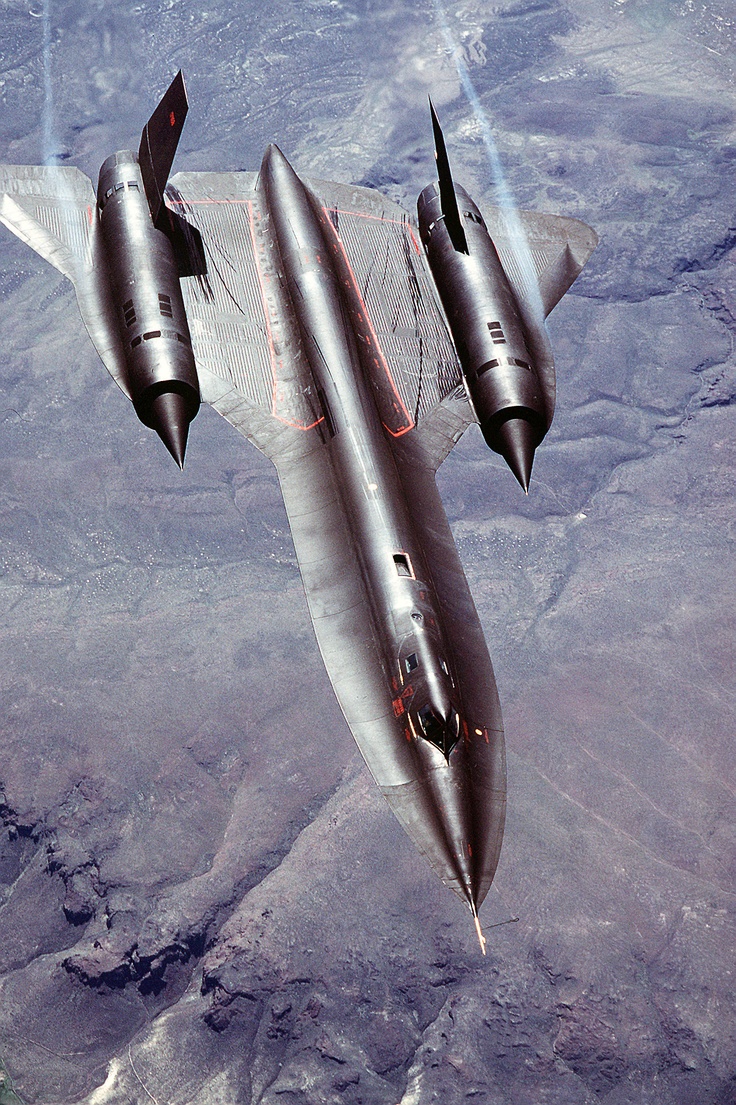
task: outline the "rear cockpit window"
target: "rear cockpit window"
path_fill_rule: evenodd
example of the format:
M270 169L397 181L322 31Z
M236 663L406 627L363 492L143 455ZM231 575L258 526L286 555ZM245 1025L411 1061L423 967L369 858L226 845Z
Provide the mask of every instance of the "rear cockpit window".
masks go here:
M405 658L405 669L407 674L412 672L417 668L419 663L418 658L416 653L412 653Z
M419 709L418 716L423 736L434 745L448 758L459 739L460 725L459 716L454 708L451 710L449 718L445 720L437 713L431 705L427 704Z

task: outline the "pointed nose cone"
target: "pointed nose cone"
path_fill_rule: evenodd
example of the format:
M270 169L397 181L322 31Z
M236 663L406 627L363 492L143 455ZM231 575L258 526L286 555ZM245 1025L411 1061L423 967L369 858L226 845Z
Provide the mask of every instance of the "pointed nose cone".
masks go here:
M402 785L381 788L393 812L415 844L446 886L459 896L476 913L495 873L495 862L489 878L483 864L486 849L475 828L464 770L455 771L453 756L440 766L436 761L436 750L426 758L435 764L427 776Z
M183 469L189 426L191 419L191 405L183 395L173 391L166 391L157 396L153 401L148 411L146 420L148 425L155 430L180 468Z
M477 912L477 902L478 894L474 876L472 859L468 852L468 842L462 842L463 852L459 852L458 848L453 848L453 865L455 870L456 884L456 891L460 896L465 898L471 910Z
M442 839L435 842L436 857L442 856L444 872L435 861L433 865L447 887L455 892L466 904L477 923L478 912L486 891L482 886L484 872L477 870L478 859L483 853L483 844L466 822L462 838L458 832L459 826L445 822ZM433 858L425 852L431 863Z
M515 417L503 422L495 431L492 442L488 442L492 448L503 456L525 493L528 491L538 436L531 422L522 417Z

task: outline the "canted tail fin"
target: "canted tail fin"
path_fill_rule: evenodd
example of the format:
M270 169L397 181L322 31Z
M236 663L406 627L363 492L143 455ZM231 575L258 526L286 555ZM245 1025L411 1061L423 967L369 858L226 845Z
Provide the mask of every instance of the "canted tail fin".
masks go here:
M465 254L469 252L466 238L458 206L444 138L437 114L430 98L430 107L435 145L435 155L437 164L440 201L446 227L455 250Z
M154 224L157 224L164 205L163 196L188 110L188 100L182 72L179 71L143 129L138 156L146 195Z

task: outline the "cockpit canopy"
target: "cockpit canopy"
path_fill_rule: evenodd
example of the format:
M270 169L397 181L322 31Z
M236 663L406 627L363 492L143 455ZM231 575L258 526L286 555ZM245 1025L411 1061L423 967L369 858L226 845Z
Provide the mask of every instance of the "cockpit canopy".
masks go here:
M418 710L418 718L423 736L440 750L447 759L459 740L460 730L460 719L456 710L451 708L446 718L430 704L426 704Z

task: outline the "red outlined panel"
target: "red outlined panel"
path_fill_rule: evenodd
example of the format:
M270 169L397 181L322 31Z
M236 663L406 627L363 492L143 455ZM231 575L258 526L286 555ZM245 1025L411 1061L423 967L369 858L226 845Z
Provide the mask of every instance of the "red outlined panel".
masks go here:
M369 351L369 369L383 423L390 434L401 437L461 383L459 364L436 295L431 275L415 231L409 220L356 211L351 207L327 206L325 210L337 234L344 254L347 277L361 304L359 314L364 317L364 345Z
M379 393L383 392L383 402L379 402L379 411L385 429L394 437L399 437L411 430L415 423L402 398L381 347L344 246L336 232L334 238L335 259L348 291L353 308L352 322L361 347L362 358ZM328 209L323 209L329 224L330 217Z
M284 424L306 432L322 420L313 413L304 392L309 380L296 327L288 327L277 278L258 228L261 218L257 197L194 198L166 196L169 205L200 233L206 273L182 281L196 361L213 374L231 383L245 398L263 408Z
M234 385L238 391L286 425L307 431L321 420L322 411L312 405L308 391L310 376L296 321L292 318L279 277L275 250L264 225L266 218L260 195L250 187L239 195L235 182L232 196L211 197L194 188L192 198L167 194L167 202L201 233L207 261L207 277L183 281L189 287L185 296L198 363ZM336 231L335 262L345 284L350 312L364 363L383 424L390 435L400 438L458 386L461 379L456 356L438 303L423 251L411 222L389 206L385 213L355 210L361 204L346 197L345 210L336 203L323 208ZM201 186L212 187L207 179Z

